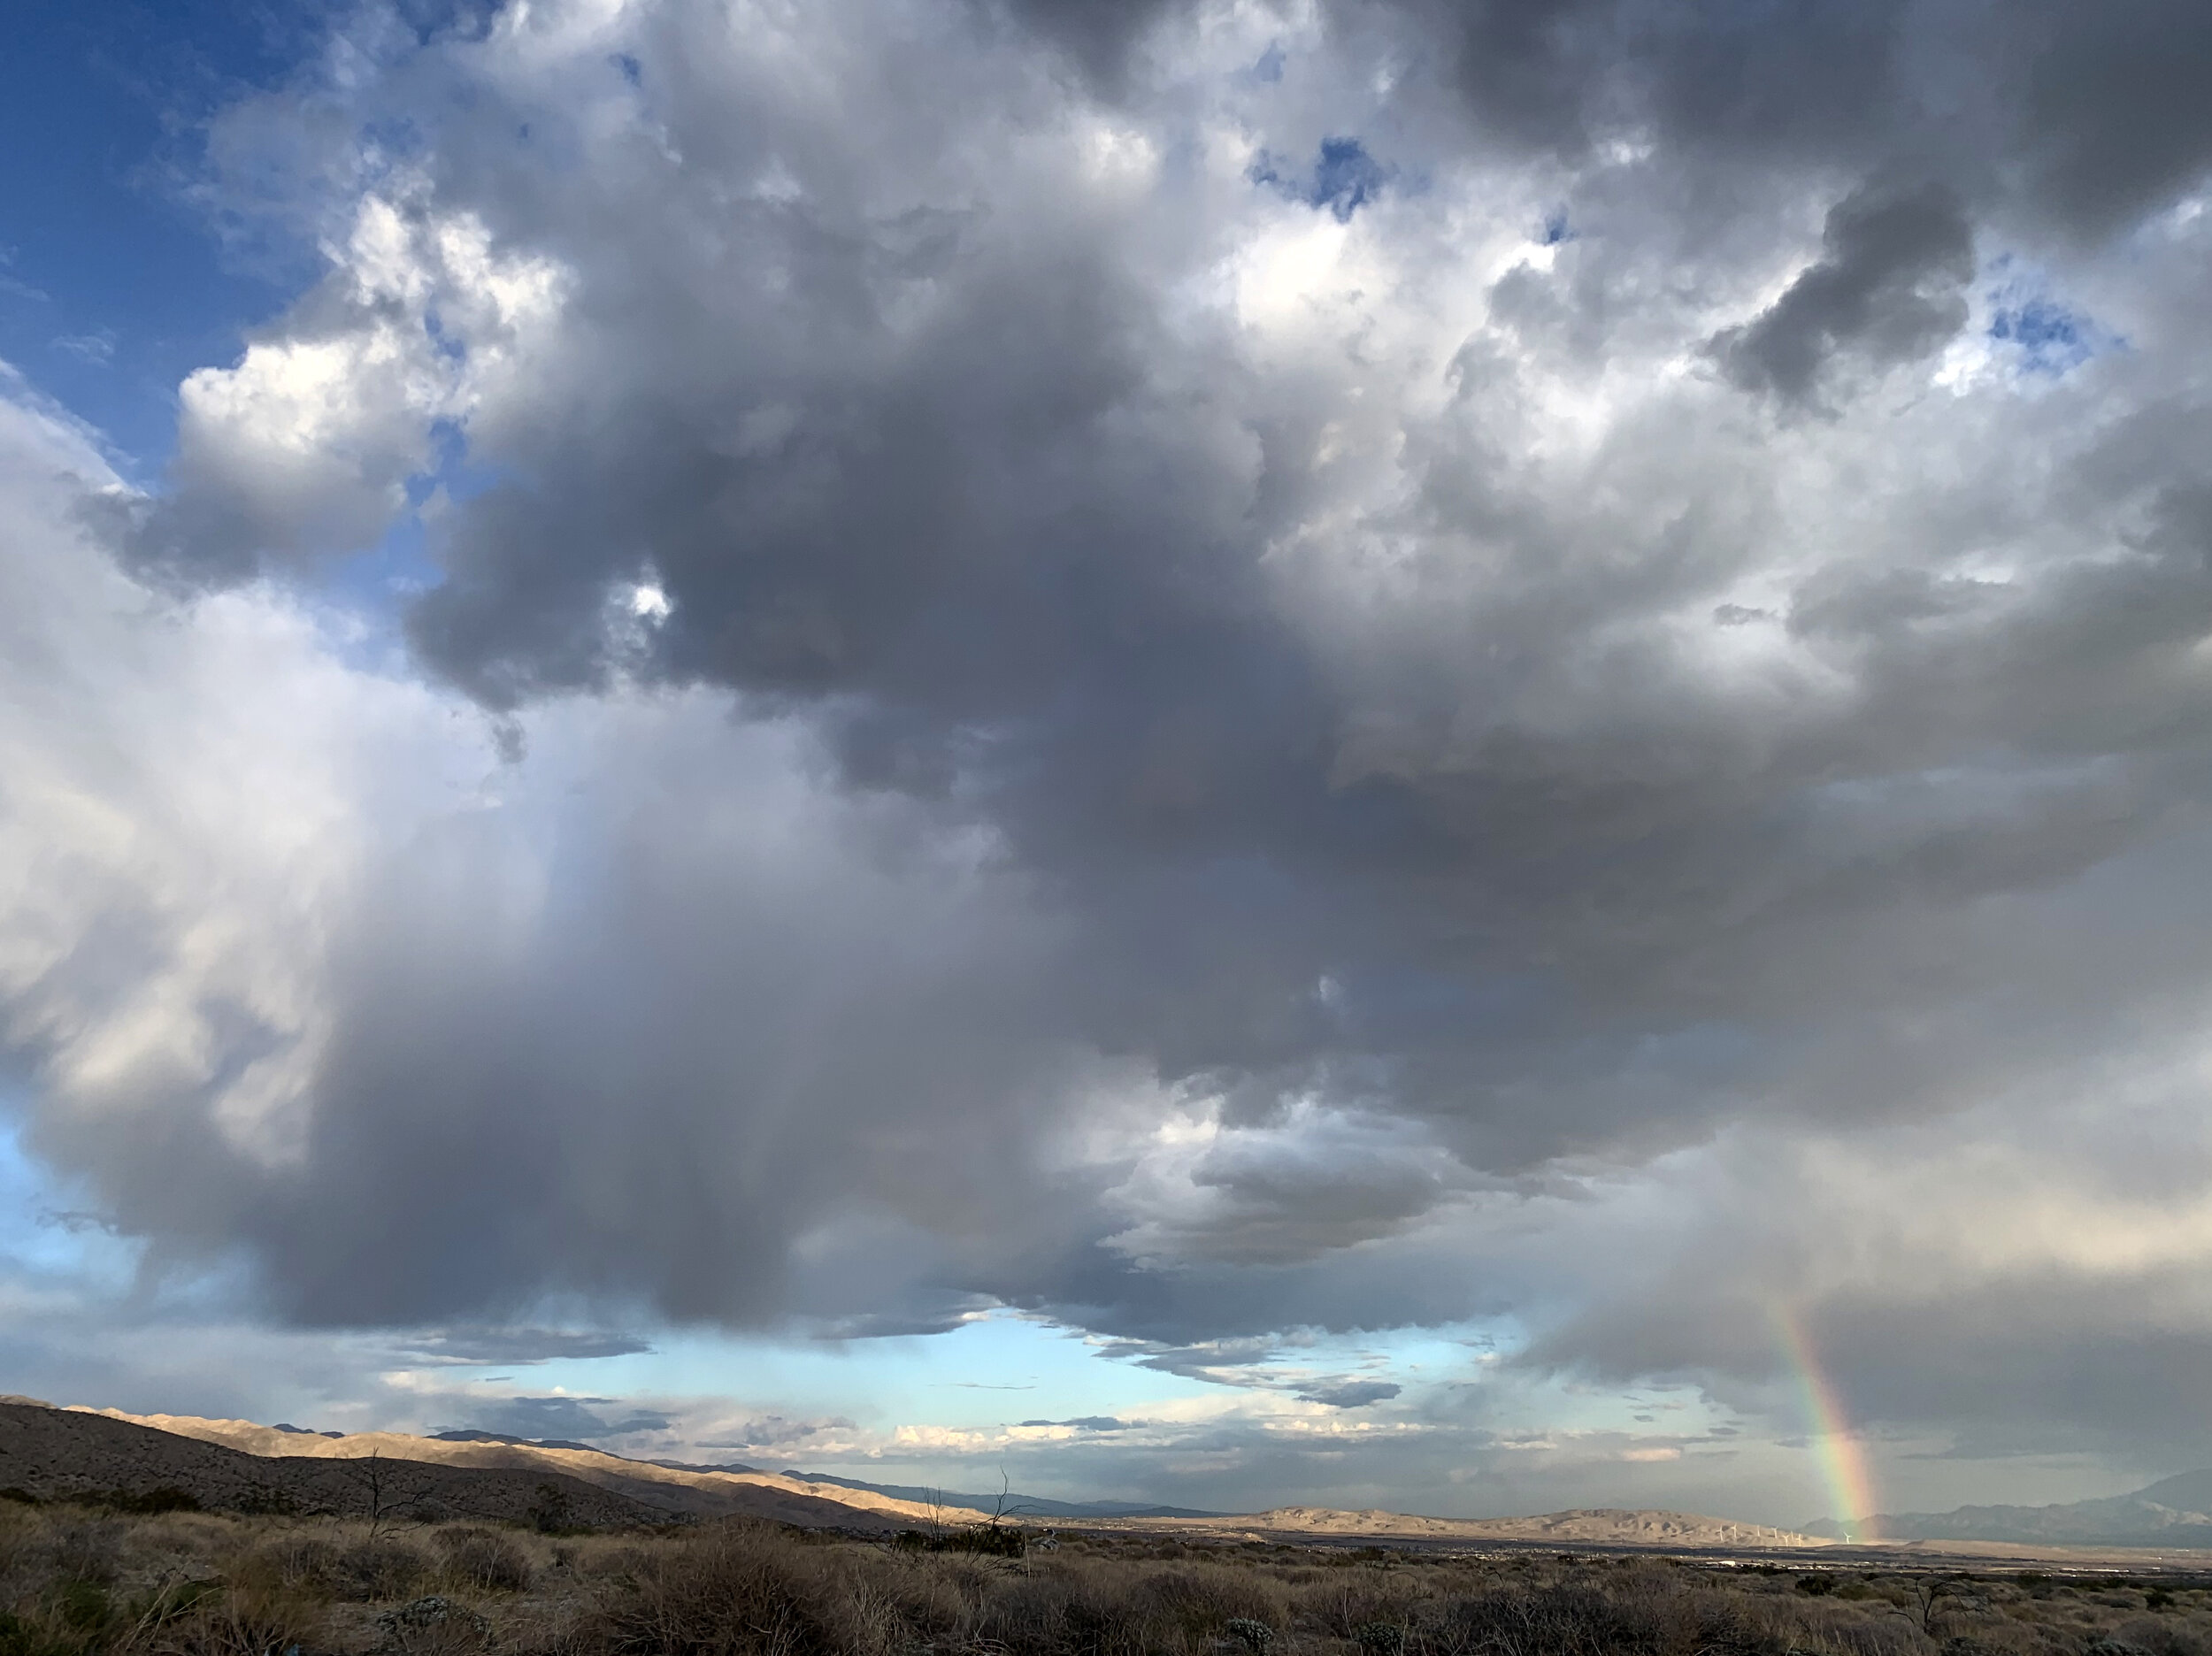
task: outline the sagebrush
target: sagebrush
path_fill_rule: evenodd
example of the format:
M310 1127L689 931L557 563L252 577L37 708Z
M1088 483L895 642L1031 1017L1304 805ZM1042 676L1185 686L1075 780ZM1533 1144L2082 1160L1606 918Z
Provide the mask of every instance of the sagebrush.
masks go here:
M733 1522L662 1533L579 1536L474 1524L388 1523L0 1503L0 1656L2212 1656L2212 1591L2185 1576L2150 1580L1989 1572L1863 1572L1815 1561L1797 1569L1737 1570L1654 1558L1516 1554L1481 1557L1073 1533L1025 1553L941 1551Z

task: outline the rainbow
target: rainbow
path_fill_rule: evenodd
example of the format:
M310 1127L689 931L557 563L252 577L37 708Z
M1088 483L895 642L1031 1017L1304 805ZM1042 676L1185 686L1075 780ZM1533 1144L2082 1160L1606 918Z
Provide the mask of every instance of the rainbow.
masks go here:
M1847 1541L1861 1545L1876 1539L1870 1526L1878 1508L1863 1446L1850 1428L1840 1399L1793 1311L1778 1306L1772 1310L1772 1321L1788 1361L1801 1389L1820 1467Z

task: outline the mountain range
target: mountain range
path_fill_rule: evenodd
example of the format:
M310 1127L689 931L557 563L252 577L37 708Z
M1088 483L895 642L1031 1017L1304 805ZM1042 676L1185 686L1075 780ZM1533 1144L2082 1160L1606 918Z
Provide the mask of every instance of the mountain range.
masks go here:
M458 1430L434 1435L320 1432L293 1426L55 1407L29 1398L0 1397L0 1490L39 1496L146 1496L181 1491L212 1509L361 1513L380 1502L511 1522L540 1522L549 1506L567 1523L598 1529L734 1515L874 1533L960 1522L995 1513L1091 1526L1258 1537L1655 1547L1672 1550L1816 1548L1847 1539L1845 1525L1825 1518L1793 1531L1677 1513L1601 1508L1508 1519L1461 1520L1301 1506L1240 1514L1136 1503L967 1493L746 1466L627 1459L582 1443ZM2043 1506L1966 1506L1944 1513L1883 1514L1850 1529L1893 1545L1950 1542L2051 1547L2212 1548L2212 1469L2174 1475L2129 1495Z
M735 1515L872 1534L942 1526L956 1514L989 1513L1000 1499L737 1467L710 1467L627 1459L582 1445L471 1431L422 1437L395 1433L332 1434L242 1422L65 1407L18 1397L0 1399L0 1489L37 1497L186 1497L212 1509L362 1514L373 1511L447 1514L609 1529ZM1521 1518L1455 1520L1386 1512L1289 1507L1248 1514L1218 1514L1110 1502L1064 1502L1008 1495L1005 1510L1096 1528L1318 1540L1334 1537L1473 1545L1573 1544L1676 1550L1818 1547L1825 1543L1771 1528L1678 1513L1599 1509Z
M2212 1469L2172 1476L2135 1492L2116 1497L2042 1506L1966 1506L1944 1513L1882 1514L1852 1527L1863 1537L1878 1536L1885 1541L1962 1540L2055 1545L2152 1546L2169 1548L2212 1548ZM1834 1519L1825 1518L1802 1527L1807 1535L1832 1539L1845 1537L1845 1526Z

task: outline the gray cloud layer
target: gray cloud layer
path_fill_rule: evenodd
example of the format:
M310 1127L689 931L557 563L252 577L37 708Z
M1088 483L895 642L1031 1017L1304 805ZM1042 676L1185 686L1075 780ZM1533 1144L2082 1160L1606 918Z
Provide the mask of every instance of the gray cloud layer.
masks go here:
M702 4L512 13L478 34L353 33L343 76L240 110L215 132L218 164L283 157L330 273L242 357L188 382L171 493L65 500L14 531L12 684L79 720L296 624L266 584L381 533L415 484L444 579L408 606L412 660L530 738L500 769L419 684L330 685L330 723L387 732L326 763L311 720L267 737L315 787L285 890L200 824L243 955L281 934L293 989L210 975L192 867L85 859L36 965L10 977L10 1041L40 1085L34 1141L177 1257L247 1255L286 1315L333 1325L518 1315L548 1292L729 1323L926 1329L998 1300L1218 1368L1220 1343L1513 1314L1538 1330L1528 1364L1755 1390L1774 1369L1769 1307L1804 1303L1881 1419L1996 1441L2072 1432L2124 1453L2195 1441L2170 1385L2095 1381L2078 1343L2116 1338L2212 1245L2130 1180L2202 1158L2185 1110L2208 947L2194 910L2212 725L2198 185L2212 148L2195 9L1864 5L1689 11L1596 3L1282 12L853 4L773 20ZM31 573L35 533L160 578L199 628L119 690L52 663L129 659L143 628ZM1256 184L1254 162L1356 139L1392 185L1341 212ZM128 731L70 787L144 821L190 794ZM1878 1258L1893 1213L1865 1146L1930 1158L1920 1254ZM113 1058L157 1014L190 1023L183 1071ZM2200 1307L2129 1372L2181 1375L2212 1328ZM1392 1384L1356 1379L1306 1394L1344 1409L1390 1402ZM2073 1249L2006 1215L2047 1209L2104 1243ZM10 803L27 840L65 834L46 794ZM284 674L336 674L298 640L271 647ZM1957 1376L2001 1358L2016 1383L1962 1390Z

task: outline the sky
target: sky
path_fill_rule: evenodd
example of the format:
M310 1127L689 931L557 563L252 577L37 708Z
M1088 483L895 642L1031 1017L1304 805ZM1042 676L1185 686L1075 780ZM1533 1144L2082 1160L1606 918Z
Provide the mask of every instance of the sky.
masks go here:
M1766 1522L2111 1494L2212 1461L2212 879L2211 12L2183 0L549 0L256 6L32 1L0 42L0 1388L63 1402L355 1430L478 1429L888 1482L1246 1510L1295 1503L1482 1516L1597 1505L1677 1507Z

